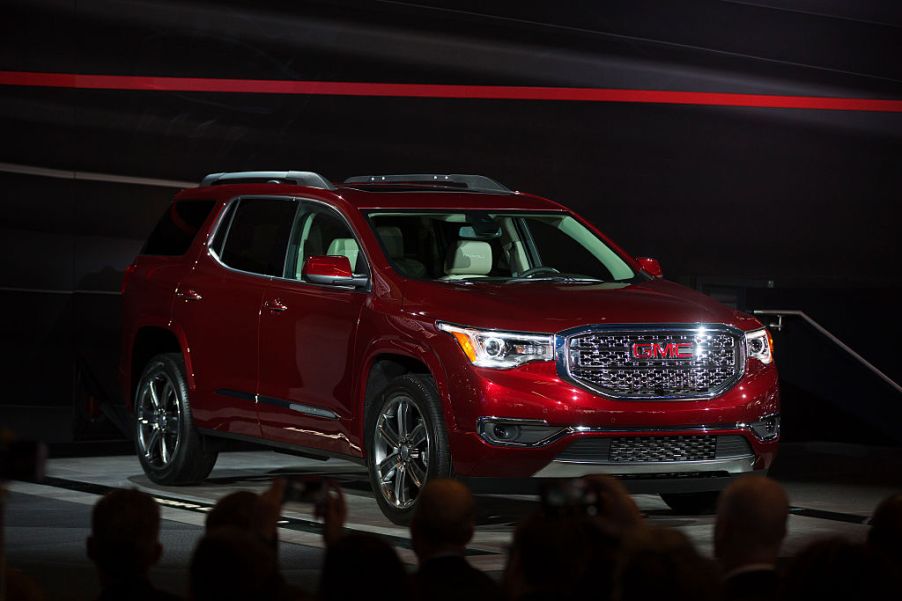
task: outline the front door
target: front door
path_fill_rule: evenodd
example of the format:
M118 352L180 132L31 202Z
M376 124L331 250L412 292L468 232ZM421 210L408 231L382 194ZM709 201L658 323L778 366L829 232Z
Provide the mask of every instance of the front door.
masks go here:
M258 398L258 411L263 437L272 441L319 449L344 455L361 456L361 449L348 440L348 425L356 413L354 394L357 375L354 364L357 325L368 298L367 290L315 284L303 281L301 274L304 261L312 255L343 255L348 257L356 273L368 273L366 259L345 219L334 210L318 203L303 201L289 247L285 278L274 278L265 292L260 321L260 352Z

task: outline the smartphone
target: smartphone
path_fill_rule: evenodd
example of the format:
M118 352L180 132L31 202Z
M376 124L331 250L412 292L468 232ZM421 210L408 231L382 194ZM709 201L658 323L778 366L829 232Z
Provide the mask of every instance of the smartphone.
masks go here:
M321 504L324 500L326 492L325 480L319 476L288 476L286 480L285 490L282 501L284 503L291 502Z

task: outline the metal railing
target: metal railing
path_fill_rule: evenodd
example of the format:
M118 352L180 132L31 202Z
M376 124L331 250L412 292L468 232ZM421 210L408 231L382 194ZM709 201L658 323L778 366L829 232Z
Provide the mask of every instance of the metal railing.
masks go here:
M774 315L778 318L777 323L767 325L771 328L781 332L783 325L783 316L796 316L801 318L823 335L892 387L898 392L902 393L902 387L896 382L879 369L864 358L850 347L805 313L799 310L772 310L753 310L754 314L759 315Z

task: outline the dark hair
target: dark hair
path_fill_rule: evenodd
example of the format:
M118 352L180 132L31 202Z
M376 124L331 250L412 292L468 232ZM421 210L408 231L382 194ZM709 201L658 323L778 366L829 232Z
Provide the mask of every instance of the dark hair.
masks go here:
M263 543L260 538L245 530L224 525L205 535L199 542L193 554L190 566L190 577L191 597L197 601L222 601L273 598L280 583L276 569L276 563L273 550Z
M700 555L687 537L678 531L666 528L644 528L629 534L619 575L620 601L627 601L665 598L672 601L713 601L720 598L719 575L715 564Z
M784 576L779 598L788 600L803 599L834 599L847 598L870 599L881 598L883 589L890 584L893 575L886 571L886 565L873 555L864 545L851 542L840 537L833 537L812 543L800 552L789 565Z
M208 532L226 526L247 530L251 530L254 509L258 499L258 495L249 491L237 491L221 498L206 516L205 527Z
M92 527L89 551L91 558L102 572L119 577L125 577L144 574L156 559L160 522L160 510L155 500L149 494L133 489L119 489L107 493L95 505L92 512Z
M517 567L508 577L521 579L519 588L535 592L567 596L580 588L587 567L592 556L591 533L594 528L589 518L577 516L550 517L538 512L520 523L515 530L510 551L512 565Z
M902 562L902 492L884 499L877 507L870 522L871 526L867 540L869 547L876 552L883 554L887 559L891 559L897 562Z
M366 599L370 601L386 600L403 601L411 598L411 590L408 576L396 552L388 543L372 535L355 533L345 536L327 550L321 574L320 587L320 598L324 601L343 601L349 599ZM385 587L373 584L383 582L397 583L397 586Z

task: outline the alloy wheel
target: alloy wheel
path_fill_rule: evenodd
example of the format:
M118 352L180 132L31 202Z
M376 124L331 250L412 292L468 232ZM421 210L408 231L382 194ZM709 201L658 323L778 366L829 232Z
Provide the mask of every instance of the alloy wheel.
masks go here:
M138 450L148 464L160 468L170 464L177 452L180 440L181 418L181 408L175 384L165 372L158 372L149 376L145 381L139 393L136 408Z
M374 465L379 485L380 492L386 501L397 509L406 509L413 505L419 492L426 483L428 472L431 437L425 419L411 398L400 395L391 399L384 405L376 423L374 435Z

